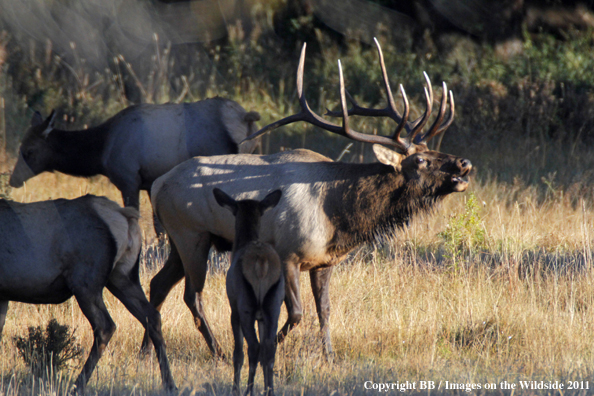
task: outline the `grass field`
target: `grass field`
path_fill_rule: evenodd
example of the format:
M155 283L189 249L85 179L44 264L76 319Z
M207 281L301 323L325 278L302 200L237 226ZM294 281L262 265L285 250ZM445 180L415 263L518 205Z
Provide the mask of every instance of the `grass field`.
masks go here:
M592 238L594 234L594 214L589 205L559 197L538 203L530 188L506 193L499 184L473 182L469 193L453 195L433 214L417 218L410 228L397 232L390 241L375 247L363 247L335 269L331 285L332 317L331 333L336 355L334 362L326 363L319 340L317 318L306 272L302 276L305 318L279 348L275 370L278 394L374 394L373 383L398 383L417 387L406 394L421 393L421 381L434 381L437 388L429 393L452 393L451 387L480 385L483 389L471 391L480 394L502 394L502 381L521 387L520 381L561 381L565 388L563 394L572 394L569 385L594 388L594 318L591 311L594 301L594 272L592 266ZM41 394L47 395L64 394L64 388L81 367L76 364L48 383L35 380L17 353L12 338L26 333L27 326L45 325L52 317L76 330L75 336L87 351L93 341L89 325L73 300L58 306L37 306L11 303L0 349L0 394L11 395ZM230 394L233 370L229 362L213 361L183 302L181 286L176 287L162 309L163 327L174 378L184 394ZM90 394L160 394L161 386L156 359L142 359L137 356L143 329L107 290L104 298L118 328L88 385ZM104 179L87 180L48 174L30 180L25 188L11 191L14 199L25 202L50 198L66 191L66 197L93 193L119 200L119 192ZM233 340L229 320L229 310L224 287L224 271L212 270L208 277L205 299L208 318L225 352L230 355ZM148 201L144 198L142 211L146 242L141 278L145 289L164 258L155 252ZM458 242L458 249L452 249L453 241L445 239L444 230L458 229L464 238L479 240L480 244ZM261 391L262 373L256 376L256 388ZM473 213L475 221L465 221L464 213ZM509 205L509 193L521 198ZM498 391L484 390L493 383Z

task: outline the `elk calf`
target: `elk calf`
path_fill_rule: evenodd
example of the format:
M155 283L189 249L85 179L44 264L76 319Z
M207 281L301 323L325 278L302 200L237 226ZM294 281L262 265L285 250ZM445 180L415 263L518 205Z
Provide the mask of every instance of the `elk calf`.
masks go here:
M284 279L279 256L271 245L258 241L260 220L265 211L276 206L282 195L281 190L276 190L267 195L262 201L252 200L236 201L216 187L213 191L216 200L219 205L231 211L235 217L235 236L232 255L232 263L226 278L227 293L232 312L231 321L235 343L233 358L234 370L234 391L239 394L241 368L243 364L243 337L248 344L249 372L247 394L253 394L253 382L258 362L261 363L264 375L265 393L273 395L273 371L276 348L276 334L281 306L284 298ZM258 320L259 342L254 326Z
M106 286L145 327L153 341L160 366L163 384L168 391L176 389L169 367L162 334L160 314L148 301L141 287L139 279L139 258L141 243L141 232L138 224L139 212L131 207L123 208L106 198L88 195L72 200L62 199L24 204L0 199L0 235L2 239L0 246L0 336L5 322L9 301L36 304L60 304L74 295L83 313L90 322L94 335L94 342L87 360L76 382L76 390L81 393L114 332L116 327L106 308L102 296L103 290Z

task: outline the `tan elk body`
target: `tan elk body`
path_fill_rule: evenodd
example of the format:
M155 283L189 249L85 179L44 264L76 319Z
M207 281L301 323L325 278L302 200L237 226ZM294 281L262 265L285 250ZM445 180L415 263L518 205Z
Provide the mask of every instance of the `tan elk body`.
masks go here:
M288 317L278 336L281 341L293 326L299 323L303 314L299 278L300 272L309 270L311 283L326 351L332 353L329 329L329 284L333 266L339 263L350 250L409 222L416 213L430 210L448 194L467 190L468 182L465 178L473 167L468 159L429 150L425 142L445 130L453 122L454 110L453 95L444 88L438 115L427 131L423 130L431 114L433 94L429 80L426 90L427 110L416 121L408 122L409 105L402 88L404 111L402 116L396 109L390 88L379 43L378 49L389 105L384 109L368 109L358 106L351 97L353 108L346 110L346 95L340 67L340 85L342 112L330 114L343 118L343 126L331 123L311 111L303 93L305 45L300 59L297 81L301 112L267 126L250 138L285 124L301 120L358 141L376 143L392 147L394 151L377 144L373 148L380 163L356 164L335 162L320 154L302 149L264 156L238 154L225 156L196 157L179 165L155 181L151 194L156 213L171 238L172 252L162 270L151 280L150 301L159 309L173 286L186 276L184 299L213 353L221 352L204 315L202 296L210 246L225 248L235 237L234 220L231 214L218 206L212 193L213 188L220 188L237 199L262 199L269 190L281 189L283 196L281 203L263 215L260 239L275 246L285 269L285 299ZM388 116L399 124L392 136L370 135L354 131L348 126L351 115ZM448 102L450 106L450 115L444 118ZM405 137L399 136L402 130L409 132Z
M257 364L261 364L264 374L265 393L273 396L273 372L276 349L276 334L281 307L284 297L284 289L285 285L279 256L271 245L260 241L259 234L261 216L268 210L275 207L281 198L281 190L274 190L260 201L252 200L236 201L221 190L213 189L214 197L219 205L229 210L235 217L235 237L233 245L232 260L226 279L227 293L231 308L231 321L234 338L233 362L234 366L234 391L239 394L241 369L244 357L243 350L243 337L248 344L249 371L247 393L253 395L253 385ZM254 325L258 323L258 340Z

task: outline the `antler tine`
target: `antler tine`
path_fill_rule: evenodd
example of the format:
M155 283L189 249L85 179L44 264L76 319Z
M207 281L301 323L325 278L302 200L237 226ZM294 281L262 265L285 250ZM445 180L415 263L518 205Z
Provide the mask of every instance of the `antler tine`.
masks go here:
M434 122L428 131L421 135L418 139L418 141L427 141L434 137L438 132L442 122L445 115L446 109L447 104L448 94L447 86L445 82L443 82L442 89L442 95L439 112Z
M410 142L405 142L400 139L392 139L384 136L370 135L351 130L348 124L348 116L349 111L346 110L346 91L344 87L344 80L340 60L338 61L340 80L340 90L343 124L342 126L327 121L312 111L305 97L303 86L304 64L305 59L306 45L304 44L301 54L297 74L297 89L301 110L299 113L289 116L264 127L257 132L249 136L245 140L250 140L267 132L287 124L298 121L305 121L313 125L334 133L350 138L356 141L382 144L396 148L394 149L407 153Z
M243 141L251 140L265 133L284 125L299 121L305 121L334 133L342 134L342 127L336 124L326 121L311 110L305 97L303 86L304 67L306 50L306 43L304 43L301 53L298 67L296 80L297 84L297 91L301 108L300 112L272 123L264 127L255 133L248 136Z
M401 139L398 132L395 138L389 138L382 136L364 134L350 129L349 124L349 118L346 102L346 90L344 86L344 80L342 68L340 60L338 60L341 104L343 123L342 130L337 133L350 138L356 141L389 145L402 152L407 154L409 144ZM405 125L405 122L400 124Z
M348 111L346 107L346 97L344 83L343 73L340 59L338 60L339 76L339 89L341 104L342 115L343 121L343 128L345 135L349 135L350 131L349 126L349 120Z
M450 111L450 113L448 119L438 130L436 134L439 134L445 131L452 123L454 119L455 113L455 106L453 93L450 89L449 93Z
M379 60L383 78L384 82L384 86L386 91L388 104L385 110L391 113L390 117L398 122L400 117L401 118L397 111L389 81L386 69L382 50L378 40L374 36L374 40L378 51Z
M351 101L352 107L348 111L349 116L353 115L357 115L357 109L361 109L357 102L348 91L348 90L345 89L346 98L347 98L350 103ZM326 113L324 114L325 116L336 117L341 117L342 115L342 110L340 111L332 111L327 108L326 109Z
M352 108L347 111L349 116L355 115L377 117L389 117L398 123L401 123L402 116L398 113L390 86L383 55L380 44L376 38L374 38L378 52L381 69L388 102L387 106L382 109L374 109L361 107L358 104L346 90L346 93L348 98L352 105ZM325 115L333 117L342 117L342 112L328 110ZM403 126L409 131L410 127L406 124Z
M297 73L297 90L300 103L302 107L301 112L284 118L268 125L262 128L258 131L246 137L242 142L245 141L251 140L266 133L284 125L298 121L305 120L305 115L303 107L304 100L307 108L308 107L303 92L303 76L306 47L306 43L304 43L301 53Z
M431 114L432 110L432 106L434 97L433 92L431 81L429 77L426 72L422 72L426 81L426 87L424 87L424 91L426 100L426 109L422 116L418 118L411 123L411 131L409 135L411 139L415 137L423 128L428 120Z
M455 107L453 93L452 91L447 92L447 87L445 83L443 83L444 91L445 93L442 94L442 99L441 103L440 110L438 117L435 121L430 130L421 136L419 136L414 140L414 144L419 144L424 141L428 141L437 135L443 132L453 123L455 112ZM445 115L447 99L448 99L448 94L449 92L450 113L447 120L443 123L443 119Z
M432 111L432 102L433 98L432 89L429 84L429 91L426 86L424 89L426 101L426 109L423 115L418 118L412 122L412 129L407 138L410 142L414 141L425 125Z
M404 110L401 121L398 125L393 135L392 134L392 139L396 140L400 140L400 134L407 124L410 109L408 100L404 89L402 84L400 84L400 90L403 98L404 106Z

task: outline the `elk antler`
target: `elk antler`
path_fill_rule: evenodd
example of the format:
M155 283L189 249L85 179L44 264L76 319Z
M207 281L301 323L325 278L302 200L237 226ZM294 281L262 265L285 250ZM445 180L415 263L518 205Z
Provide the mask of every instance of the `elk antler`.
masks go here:
M393 147L397 151L407 155L426 150L425 142L448 128L454 120L454 110L453 93L449 91L450 105L450 115L446 122L442 123L447 105L447 86L443 83L443 92L439 114L429 131L423 134L419 134L426 124L432 111L433 93L429 77L424 73L427 85L424 89L427 104L425 113L414 121L408 124L409 108L409 103L402 85L400 85L404 106L404 112L402 116L397 111L388 78L381 49L379 42L375 39L380 61L388 103L385 109L373 109L360 107L345 88L342 69L340 60L338 60L340 88L341 112L334 112L328 111L326 115L342 117L343 121L341 126L328 121L321 117L311 110L304 95L303 84L304 65L306 48L305 42L302 49L297 72L297 90L301 108L300 112L272 123L264 127L257 132L249 136L244 140L250 140L267 132L284 125L298 121L305 121L326 130L349 138L356 141L381 144ZM399 124L391 137L365 134L352 130L349 126L349 115L356 115L378 117L389 117ZM408 134L405 138L401 138L400 133L405 128ZM351 109L347 110L346 103L347 96L352 105Z

